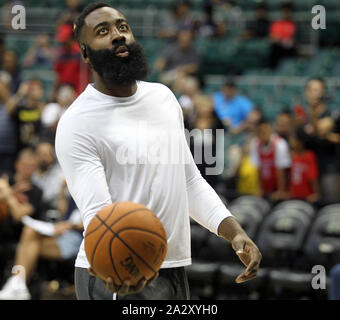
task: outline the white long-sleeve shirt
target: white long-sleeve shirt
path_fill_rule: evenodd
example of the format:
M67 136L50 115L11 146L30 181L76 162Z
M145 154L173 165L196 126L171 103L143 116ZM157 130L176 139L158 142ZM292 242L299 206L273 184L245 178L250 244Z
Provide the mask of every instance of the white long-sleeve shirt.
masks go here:
M100 210L113 202L130 201L143 204L155 213L164 225L168 240L168 252L161 268L177 267L191 264L190 231L190 216L212 232L217 233L218 227L222 220L231 215L216 193L202 177L195 164L185 138L182 111L172 91L162 84L138 81L136 93L129 97L114 97L101 93L89 84L86 89L73 103L64 114L59 122L56 135L56 153L66 179L69 190L81 213L85 231L93 216ZM89 264L85 254L83 241L75 263L76 267L88 268Z

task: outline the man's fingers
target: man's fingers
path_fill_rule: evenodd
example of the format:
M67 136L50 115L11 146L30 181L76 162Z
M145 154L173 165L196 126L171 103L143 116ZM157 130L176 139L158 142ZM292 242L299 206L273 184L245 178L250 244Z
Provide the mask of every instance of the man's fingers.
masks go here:
M244 273L243 273L236 278L235 282L237 283L241 283L254 279L257 275L257 270L254 270L253 272L248 275L247 275Z
M133 293L139 293L146 285L148 281L144 278L141 280L140 280L138 284L132 289L133 291Z
M120 288L119 287L118 294L122 296L123 296L129 293L130 286L130 282L129 280L125 280Z
M236 283L240 283L251 280L252 279L256 277L262 257L261 254L255 245L254 245L247 243L244 247L243 252L239 252L241 253L236 252L236 253L242 262L247 268L246 269L242 274L237 277L235 281Z
M249 264L251 259L249 253L248 253L244 251L240 253L235 252L243 264L247 267Z
M90 266L88 269L88 271L92 277L93 276L97 277L102 281L104 282L106 288L111 291L116 293L121 296L124 296L128 294L135 294L141 292L145 286L149 285L151 282L155 281L158 277L158 273L155 274L155 276L148 280L143 277L140 280L135 286L131 286L131 281L129 280L125 280L121 286L118 286L114 284L113 279L109 277L105 280L100 278Z
M112 292L116 292L118 291L118 287L116 286L115 285L112 278L110 278L110 277L105 280L107 281L104 281L106 288Z
M151 283L157 279L159 275L158 271L152 278L147 281L147 285L151 284Z
M251 261L251 262L248 266L245 272L244 271L245 275L248 275L254 272L255 271L257 272L259 266L259 262L255 260L253 261Z

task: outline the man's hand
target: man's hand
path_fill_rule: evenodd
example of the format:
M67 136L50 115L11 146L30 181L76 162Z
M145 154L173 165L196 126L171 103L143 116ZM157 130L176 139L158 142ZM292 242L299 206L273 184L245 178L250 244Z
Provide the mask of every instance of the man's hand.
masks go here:
M101 279L95 272L91 267L87 271L93 276L95 276L105 283L106 288L112 292L116 293L120 296L124 296L130 294L136 294L142 291L145 287L158 278L158 273L152 278L149 280L147 280L143 277L136 286L132 286L130 285L130 281L124 281L124 283L120 286L116 286L113 281L113 279L109 277L105 280Z
M235 280L236 283L244 282L252 279L256 277L262 257L261 253L255 244L248 236L234 217L228 217L221 222L218 228L218 235L219 235L231 243L233 248L241 261L247 267L244 273L240 274Z
M245 234L242 233L235 236L231 243L233 248L241 261L247 267L245 271L236 278L235 283L241 283L250 280L256 277L262 257L261 253L253 241Z

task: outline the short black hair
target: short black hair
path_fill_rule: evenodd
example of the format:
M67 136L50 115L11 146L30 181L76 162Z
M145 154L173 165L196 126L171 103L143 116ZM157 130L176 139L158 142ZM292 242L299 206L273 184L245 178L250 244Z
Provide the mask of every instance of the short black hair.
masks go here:
M306 147L306 145L309 141L309 137L307 133L305 131L303 127L300 127L293 131L292 136L297 140L305 147Z
M289 108L285 108L281 110L277 115L278 116L282 115L286 115L291 117L292 116L292 112Z
M230 76L228 76L225 80L224 85L222 86L226 87L224 86L233 87L237 87L237 85L234 77Z
M270 126L272 125L270 121L264 116L262 115L257 124L259 125L257 126L264 125L270 125Z
M106 2L102 2L99 1L88 4L81 13L76 19L74 22L74 27L73 25L74 31L74 35L79 45L80 43L80 36L82 28L83 27L85 22L85 18L92 12L97 9L104 7L108 7L113 8L113 6Z

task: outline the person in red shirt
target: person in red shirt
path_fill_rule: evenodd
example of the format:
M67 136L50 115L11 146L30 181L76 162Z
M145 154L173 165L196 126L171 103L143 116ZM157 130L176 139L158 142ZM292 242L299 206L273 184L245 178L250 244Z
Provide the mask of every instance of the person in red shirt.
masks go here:
M273 22L270 26L270 39L272 43L271 50L269 58L269 66L272 68L276 68L282 58L294 56L296 55L295 41L295 37L297 29L296 21L295 23L292 19L293 5L291 2L286 2L281 5L281 9L282 15L281 19Z
M291 162L288 143L281 137L274 133L273 129L270 123L264 119L259 122L257 138L256 136L251 142L250 149L250 155L253 165L258 168L261 190L260 195L267 197L274 201L285 200L288 196L287 188L288 188L287 170L290 166Z
M316 157L314 151L306 150L305 143L306 136L302 129L299 129L290 136L289 140L291 151L291 156L292 160L290 180L290 198L304 200L315 204L320 198L318 178L318 166Z
M81 60L81 51L77 42L74 38L72 24L66 23L59 26L57 31L56 38L57 42L60 43L60 47L58 50L57 57L56 61L54 65L54 69L57 74L57 78L56 89L62 84L69 84L75 89L78 96L85 88L90 81L91 77L91 72L85 63Z

